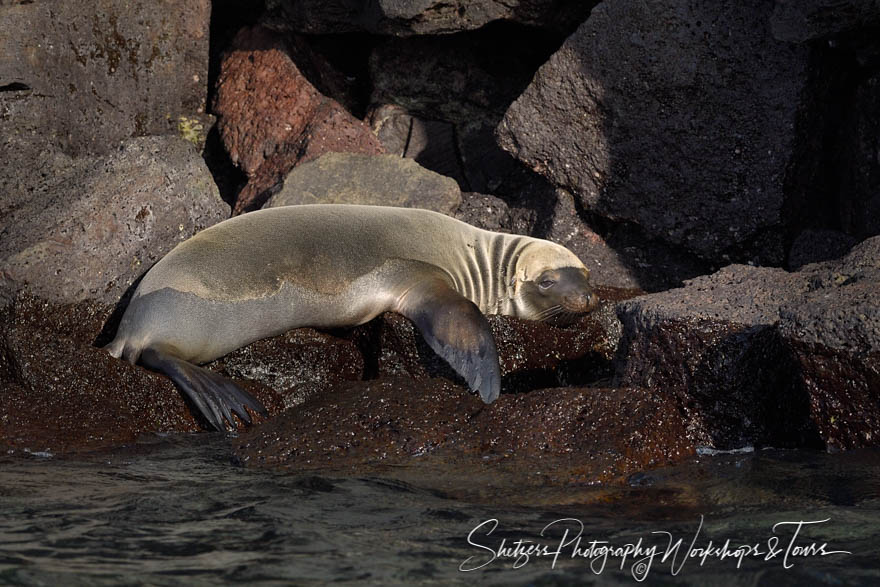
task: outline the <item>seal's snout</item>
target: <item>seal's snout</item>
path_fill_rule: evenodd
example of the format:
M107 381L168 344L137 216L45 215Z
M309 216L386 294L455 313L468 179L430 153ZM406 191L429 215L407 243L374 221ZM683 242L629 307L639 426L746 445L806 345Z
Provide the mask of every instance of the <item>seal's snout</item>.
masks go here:
M594 310L598 307L599 303L599 299L595 292L590 291L587 298L587 307L586 312L590 312Z
M588 313L595 309L599 303L599 298L592 290L588 289L576 292L563 298L563 306L566 311L577 314L583 314Z

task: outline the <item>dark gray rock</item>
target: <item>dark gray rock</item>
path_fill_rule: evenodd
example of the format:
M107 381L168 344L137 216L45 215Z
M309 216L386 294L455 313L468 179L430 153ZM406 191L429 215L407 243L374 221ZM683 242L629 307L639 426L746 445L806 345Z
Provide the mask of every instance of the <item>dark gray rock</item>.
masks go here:
M453 35L388 39L378 44L370 55L369 74L372 85L371 103L378 105L396 105L409 115L425 121L445 122L452 126L452 142L433 132L432 158L444 167L428 167L440 172L448 172L448 160L454 160L462 170L461 175L451 175L458 179L462 190L503 195L522 178L521 166L495 144L494 130L508 106L527 86L534 72L558 45L558 38L509 24L492 26L482 30ZM444 157L438 150L446 145L449 152Z
M624 339L618 355L618 376L624 385L638 383L648 388L664 389L678 397L689 419L689 433L697 443L725 449L755 443L779 446L821 446L830 449L878 445L880 434L880 312L875 301L880 288L880 237L863 242L841 260L809 265L797 273L738 265L727 267L715 274L693 280L682 288L621 303L617 309L624 328Z
M0 5L0 138L0 163L6 176L8 157L25 148L37 152L51 145L71 155L108 152L121 140L135 135L177 133L181 117L191 119L204 112L207 94L208 32L211 6L208 0L163 0L159 2L108 0L80 3L49 0Z
M443 34L479 28L493 21L508 20L564 31L568 30L584 19L595 2L579 0L455 0L451 2L436 0L267 0L268 15L263 20L270 27L289 29L305 33L322 34L352 32L366 32L385 35Z
M793 392L809 398L810 418L828 447L834 449L876 446L880 440L880 308L877 302L880 291L880 236L864 241L841 260L807 267L810 286L809 291L781 306L779 330L797 366L797 375L790 384Z
M858 242L856 238L840 231L816 229L811 229L804 231L796 237L789 252L787 265L790 270L797 270L808 264L837 259L844 255Z
M461 193L455 181L423 168L414 161L394 155L372 155L353 153L328 153L312 161L298 165L285 177L280 191L270 198L264 207L309 204L359 204L396 206L428 209L448 214L457 209L461 201Z
M824 38L865 27L880 26L880 1L876 0L776 0L771 20L773 34L778 40L801 42Z
M841 147L839 151L840 171L839 199L841 208L841 225L845 231L861 239L880 233L880 74L875 74L860 82L854 93L853 101L847 108L841 130Z
M176 137L142 137L126 141L114 152L106 156L72 158L58 153L47 153L37 162L40 175L29 188L27 202L0 211L0 273L17 287L27 285L30 291L50 301L67 302L92 299L114 304L141 274L178 243L200 230L228 217L230 209L222 201L207 167L191 143Z
M622 382L639 381L651 388L664 390L677 396L688 417L690 435L697 444L727 449L760 442L788 445L801 444L808 435L805 409L791 410L778 415L776 405L783 402L784 383L790 374L785 368L783 348L774 329L782 302L806 291L807 283L803 277L783 270L734 265L725 268L713 275L694 279L682 288L643 297L618 305L618 313L624 326L624 339L619 352L618 376Z
M575 194L587 210L608 218L636 223L648 237L662 240L718 263L734 260L781 263L786 252L778 231L785 226L786 181L798 140L798 113L811 105L803 103L808 80L808 48L774 40L768 27L772 4L758 0L736 3L697 3L684 0L622 0L598 4L591 15L538 72L527 89L511 106L497 130L501 146L556 184Z
M804 268L803 274L808 282L808 290L782 306L780 328L784 336L807 342L821 344L834 349L859 349L870 352L880 351L880 306L876 299L880 292L880 236L867 240L857 246L841 260L811 265Z

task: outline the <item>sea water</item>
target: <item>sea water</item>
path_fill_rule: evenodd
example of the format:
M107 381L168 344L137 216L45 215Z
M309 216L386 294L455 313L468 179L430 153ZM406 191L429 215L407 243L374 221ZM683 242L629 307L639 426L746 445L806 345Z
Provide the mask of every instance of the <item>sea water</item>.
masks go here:
M476 501L452 497L457 493L420 485L417 473L406 482L387 476L344 477L241 468L232 457L229 440L217 434L158 437L145 444L75 459L17 452L0 457L0 585L188 585L242 583L259 585L343 583L360 584L462 584L535 585L597 584L790 585L880 585L880 451L866 450L837 454L774 450L699 455L687 463L671 468L634 474L624 484L570 488L530 488L512 500L501 494Z

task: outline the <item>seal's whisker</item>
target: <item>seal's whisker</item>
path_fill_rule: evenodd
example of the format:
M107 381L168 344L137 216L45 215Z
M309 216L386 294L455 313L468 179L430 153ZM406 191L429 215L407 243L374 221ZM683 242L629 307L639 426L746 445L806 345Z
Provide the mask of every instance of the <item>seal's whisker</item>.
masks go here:
M564 311L561 305L555 305L551 307L544 310L537 315L536 319L540 321L545 321L555 316Z

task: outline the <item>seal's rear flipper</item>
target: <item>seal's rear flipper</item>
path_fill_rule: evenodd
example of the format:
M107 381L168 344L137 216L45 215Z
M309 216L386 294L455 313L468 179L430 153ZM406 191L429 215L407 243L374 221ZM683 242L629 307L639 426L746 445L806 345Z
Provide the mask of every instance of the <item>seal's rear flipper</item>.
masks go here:
M221 431L226 430L225 419L234 430L236 425L232 415L233 411L243 421L250 425L252 421L247 408L264 416L268 415L266 409L258 400L231 381L209 370L194 365L176 357L153 348L147 348L140 354L140 361L145 367L167 375L190 401L213 428Z
M467 382L471 389L478 391L484 403L492 403L500 394L500 368L495 342L486 319L477 306L449 287L444 280L428 278L408 291L401 300L397 311L414 322L431 348L449 363Z

